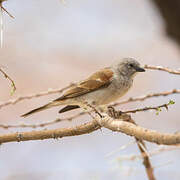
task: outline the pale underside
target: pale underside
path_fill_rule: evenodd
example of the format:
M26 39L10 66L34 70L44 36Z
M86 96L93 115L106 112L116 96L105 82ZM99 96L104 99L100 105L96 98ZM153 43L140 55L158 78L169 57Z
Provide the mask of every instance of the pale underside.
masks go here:
M56 105L68 104L71 105L78 105L82 106L82 104L87 103L97 105L105 105L117 100L126 93L131 86L132 84L132 80L125 79L126 77L119 76L118 78L113 78L114 71L109 68L105 68L97 72L92 75L87 79L74 86L65 92L64 95L57 99L53 101Z

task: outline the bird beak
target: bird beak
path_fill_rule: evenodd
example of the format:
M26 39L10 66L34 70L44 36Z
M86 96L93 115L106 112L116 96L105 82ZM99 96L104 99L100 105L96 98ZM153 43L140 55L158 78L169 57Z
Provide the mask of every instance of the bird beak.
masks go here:
M135 66L135 70L138 72L145 72L145 69L137 66L136 68Z

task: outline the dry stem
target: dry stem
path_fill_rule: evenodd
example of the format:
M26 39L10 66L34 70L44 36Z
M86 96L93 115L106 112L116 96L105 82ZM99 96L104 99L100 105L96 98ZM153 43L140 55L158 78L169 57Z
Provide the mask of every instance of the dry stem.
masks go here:
M74 136L91 133L92 132L100 128L100 127L96 121L91 121L91 122L72 128L63 128L51 130L45 130L26 132L21 132L13 133L2 135L0 135L0 143L15 142L25 141L34 140L41 140L54 138L55 139L70 136Z
M149 65L145 65L144 68L154 70L158 70L167 72L171 74L173 74L180 75L180 70L173 70L169 68L166 68L162 66L155 66Z
M5 72L0 68L0 72L4 75L4 77L10 81L11 83L11 85L12 89L11 94L15 92L16 88L15 84L11 77Z

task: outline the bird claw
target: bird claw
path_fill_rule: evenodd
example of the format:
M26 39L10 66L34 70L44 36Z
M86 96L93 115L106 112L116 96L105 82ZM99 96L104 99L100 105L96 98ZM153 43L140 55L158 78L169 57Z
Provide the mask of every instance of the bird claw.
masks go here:
M131 122L131 116L122 112L123 111L116 111L114 107L110 106L108 106L108 112L107 112L109 116L115 119L123 120L124 121Z
M109 116L115 119L119 119L122 114L122 112L120 111L116 111L114 107L110 106L108 106L108 112L107 112Z

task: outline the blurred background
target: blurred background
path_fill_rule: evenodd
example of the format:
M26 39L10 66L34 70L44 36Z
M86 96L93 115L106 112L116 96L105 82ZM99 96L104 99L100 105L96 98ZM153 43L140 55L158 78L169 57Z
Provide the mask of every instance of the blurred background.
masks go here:
M15 81L17 90L13 96L10 95L10 83L0 74L0 102L20 96L46 91L50 88L61 88L84 78L100 68L108 66L117 59L124 57L134 57L143 64L160 65L177 70L180 66L180 50L176 42L167 36L165 31L167 25L163 19L159 10L153 1L141 0L97 0L78 0L74 1L68 0L64 3L58 0L50 1L46 0L16 1L18 0L4 2L4 7L15 16L15 20L10 18L4 13L4 39L3 46L0 50L0 65ZM3 144L0 148L0 179L4 180L37 180L41 179L48 180L60 179L67 180L71 179L76 180L86 179L91 180L126 179L130 180L147 178L142 161L121 161L117 159L123 155L140 154L135 143L124 150L118 152L107 158L107 154L132 141L134 139L123 134L103 129L87 135L52 140L36 141ZM147 106L158 105L169 102L170 98L176 102L168 111L164 110L157 116L154 112L138 113L133 116L137 123L144 127L153 129L163 132L175 132L180 130L179 112L180 102L180 96L174 95L168 97L154 98L143 102L131 103L127 105L121 105L116 109L127 110ZM16 124L23 123L34 124L53 120L57 118L66 117L78 113L75 111L59 115L57 111L61 108L54 108L34 115L25 119L21 118L20 115L49 101L59 97L59 93L30 100L26 100L14 105L7 106L0 110L0 124ZM171 75L167 73L147 70L145 74L139 74L135 79L133 87L123 99L133 96L138 96L150 93L171 90L180 86L179 76ZM162 153L151 158L157 179L166 180L170 179L176 180L180 179L179 163L180 150ZM69 127L89 121L89 116L83 116L70 122L62 122L46 128L52 128ZM21 129L0 129L0 133L23 131L30 131L33 129ZM158 146L148 143L149 152Z

